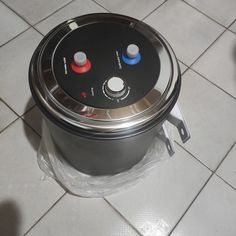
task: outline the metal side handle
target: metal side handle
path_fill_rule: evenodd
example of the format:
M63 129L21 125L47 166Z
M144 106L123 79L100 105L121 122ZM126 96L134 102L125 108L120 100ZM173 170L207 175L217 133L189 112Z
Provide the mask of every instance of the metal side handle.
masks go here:
M171 157L175 152L175 150L174 145L171 139L170 138L166 128L165 124L164 122L161 128L158 132L157 136L164 142L166 147L168 151L168 153Z
M167 120L177 128L182 141L184 143L188 140L190 139L190 133L187 127L186 121L185 121L181 112L177 104L175 104L175 105L170 113L167 118Z

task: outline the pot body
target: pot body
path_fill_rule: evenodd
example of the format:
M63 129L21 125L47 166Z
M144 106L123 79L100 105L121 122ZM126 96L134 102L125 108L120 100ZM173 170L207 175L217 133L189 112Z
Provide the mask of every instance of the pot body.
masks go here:
M145 155L154 138L162 127L164 121L176 103L180 91L181 77L179 66L173 51L165 39L155 30L141 21L125 16L107 13L97 13L74 18L59 25L47 34L36 49L32 57L29 70L29 81L32 94L36 103L43 113L53 140L57 148L68 162L79 171L92 175L112 175L129 169L141 160Z
M139 134L130 137L111 139L105 139L89 137L84 137L68 131L58 126L46 118L46 123L50 131L54 143L57 149L60 151L63 156L73 167L82 172L91 175L113 175L129 169L140 161L144 156L162 124L158 124L150 129Z

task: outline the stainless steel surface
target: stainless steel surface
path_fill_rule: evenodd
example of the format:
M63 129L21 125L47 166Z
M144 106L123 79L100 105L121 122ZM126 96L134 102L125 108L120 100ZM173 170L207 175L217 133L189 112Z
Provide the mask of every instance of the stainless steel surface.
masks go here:
M177 104L173 107L173 108L169 115L168 114L167 120L171 123L177 128L182 141L184 143L190 139L190 133L187 126L186 122Z
M179 67L175 56L171 48L164 38L157 32L147 25L134 19L121 16L113 15L111 20L120 20L144 34L153 44L160 59L160 74L157 82L154 88L144 97L137 102L129 106L115 109L104 109L88 106L79 102L68 96L58 84L54 74L53 73L52 62L55 50L59 42L68 34L77 28L97 20L97 16L87 15L77 21L77 18L66 22L58 27L46 37L39 47L35 55L39 59L34 61L31 70L33 80L32 82L34 90L40 102L47 111L57 119L86 130L95 130L105 132L118 132L124 129L136 127L149 121L160 114L165 109L174 93L175 87L179 77ZM103 18L109 17L108 14L101 14ZM92 116L96 113L96 117Z
M171 156L174 155L175 151L174 145L173 142L170 137L165 124L164 122L157 135L163 142L164 142L169 155Z

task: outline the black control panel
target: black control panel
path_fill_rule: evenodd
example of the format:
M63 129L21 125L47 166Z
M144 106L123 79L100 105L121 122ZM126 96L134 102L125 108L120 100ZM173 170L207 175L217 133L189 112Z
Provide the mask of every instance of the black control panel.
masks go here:
M149 39L129 25L119 23L97 22L85 26L76 28L65 36L60 42L55 50L53 58L53 71L56 79L63 90L69 95L83 104L98 108L110 109L122 107L133 104L145 96L155 85L158 79L160 68L160 63L158 55L155 49Z

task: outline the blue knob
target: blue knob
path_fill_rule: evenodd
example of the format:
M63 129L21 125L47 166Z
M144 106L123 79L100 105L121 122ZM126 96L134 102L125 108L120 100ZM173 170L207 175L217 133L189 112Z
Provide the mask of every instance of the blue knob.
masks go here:
M122 58L125 63L129 65L134 65L139 63L141 59L141 54L139 53L139 49L137 45L133 44L129 44L131 45L128 45L126 52L126 54L122 54Z

